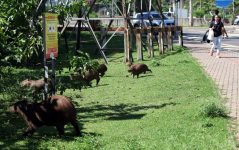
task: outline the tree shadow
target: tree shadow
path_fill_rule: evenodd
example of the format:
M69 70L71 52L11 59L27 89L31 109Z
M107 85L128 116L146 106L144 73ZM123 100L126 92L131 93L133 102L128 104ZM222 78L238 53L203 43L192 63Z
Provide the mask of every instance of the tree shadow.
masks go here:
M161 59L163 59L169 56L175 55L184 51L186 50L183 50L187 47L180 47L182 48L178 48L173 50L167 50L167 52L161 55L160 56Z
M94 119L103 118L106 120L125 120L140 119L146 115L146 113L142 113L141 111L143 110L154 109L161 109L167 106L171 105L173 106L177 104L178 103L174 103L170 102L172 103L165 103L158 105L144 105L140 106L135 104L128 104L108 105L96 105L84 107L77 108L77 111L81 113L80 117L84 123L85 122L86 122L94 120Z

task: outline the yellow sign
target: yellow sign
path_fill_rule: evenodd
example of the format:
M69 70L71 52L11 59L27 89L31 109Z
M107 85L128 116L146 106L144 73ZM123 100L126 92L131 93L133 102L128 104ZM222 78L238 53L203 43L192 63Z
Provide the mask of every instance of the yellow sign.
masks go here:
M44 13L43 18L44 37L44 41L45 55L46 59L48 59L54 56L55 58L58 57L58 18L57 14L49 13Z

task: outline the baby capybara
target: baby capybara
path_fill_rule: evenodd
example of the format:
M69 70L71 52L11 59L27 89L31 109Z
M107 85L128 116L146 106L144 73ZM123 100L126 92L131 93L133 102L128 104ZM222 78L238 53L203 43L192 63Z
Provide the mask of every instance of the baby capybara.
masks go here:
M59 135L63 135L64 133L64 127L67 123L71 123L75 129L78 136L79 134L80 136L80 131L78 125L76 115L76 110L74 106L67 97L58 95L57 95L50 97L47 101L43 101L39 103L29 103L25 100L19 101L9 108L9 112L19 113L23 118L28 126L27 130L25 131L23 135L25 136L30 134L31 136L35 131L36 129L44 125L51 126L55 126L58 131Z
M28 79L24 80L20 83L21 87L27 87L34 91L35 92L40 90L44 88L44 79L42 78L43 79L33 80Z
M132 72L130 73L133 74L133 79L136 74L138 79L139 75L139 74L144 73L145 75L146 71L152 72L148 67L146 64L131 64L133 65L129 66L128 72Z
M106 71L107 71L107 66L104 64L100 64L97 69L98 72L101 77L103 77L104 76Z
M87 85L90 86L91 86L91 81L95 79L96 79L96 84L97 86L100 80L99 74L98 71L91 69L83 73L83 78Z

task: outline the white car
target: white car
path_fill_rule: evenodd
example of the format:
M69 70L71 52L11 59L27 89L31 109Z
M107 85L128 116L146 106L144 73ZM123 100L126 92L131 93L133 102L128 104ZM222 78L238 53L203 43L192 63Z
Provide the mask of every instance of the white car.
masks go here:
M239 25L239 15L235 17L237 18L234 19L234 23L233 24L235 25Z
M152 26L160 26L162 22L162 18L161 18L159 13L154 11L152 12L143 12L141 16L141 13L137 13L133 16L133 20L132 23L134 27L138 27L143 26L143 27ZM175 25L175 23L174 19L170 19L168 18L164 15L163 14L164 21L164 25L166 26L170 26Z

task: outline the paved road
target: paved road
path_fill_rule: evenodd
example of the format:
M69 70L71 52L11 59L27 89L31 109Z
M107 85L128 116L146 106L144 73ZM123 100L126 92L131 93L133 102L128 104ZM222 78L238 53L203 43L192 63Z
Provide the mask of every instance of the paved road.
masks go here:
M196 41L200 42L201 41L203 36L208 28L202 27L198 27L194 28L190 27L185 27L183 28L184 34L184 40L189 41ZM239 35L239 26L225 26L226 29L229 37L228 39L223 39L223 43L228 45L229 43L229 45L238 46L239 44L238 45Z

